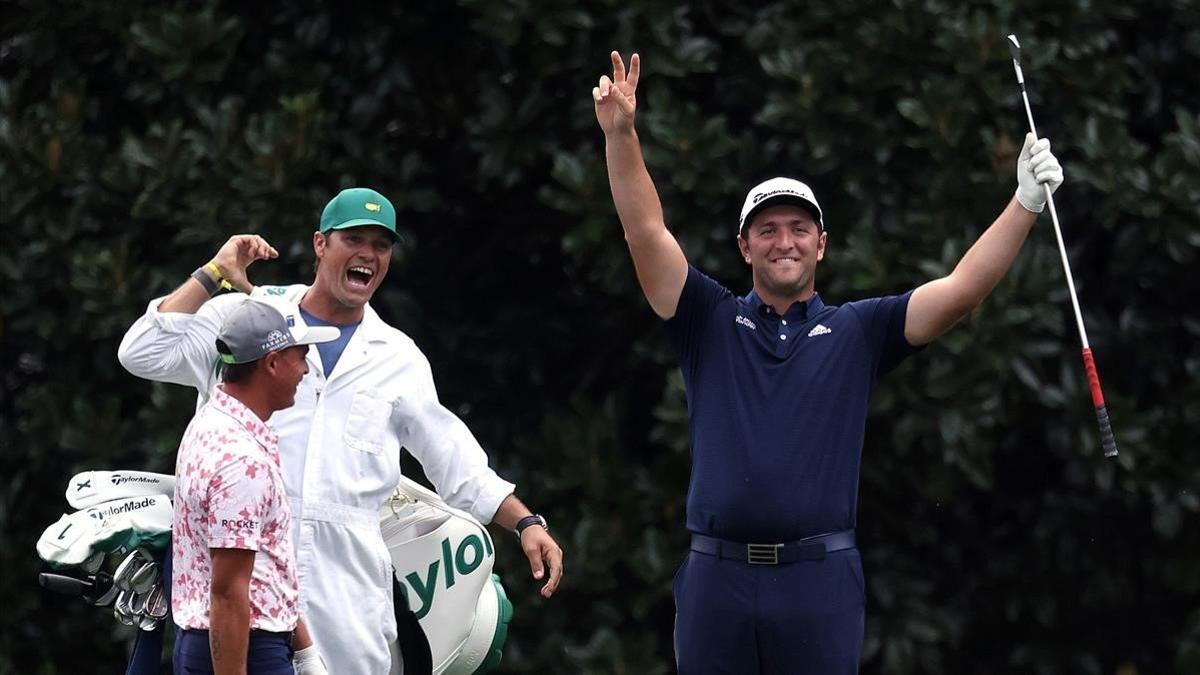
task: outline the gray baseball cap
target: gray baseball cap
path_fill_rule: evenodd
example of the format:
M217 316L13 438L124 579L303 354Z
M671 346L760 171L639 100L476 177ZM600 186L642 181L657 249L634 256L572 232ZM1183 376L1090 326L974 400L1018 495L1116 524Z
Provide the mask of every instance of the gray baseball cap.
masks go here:
M258 360L270 353L294 346L329 342L339 338L341 332L333 326L308 326L304 321L298 307L292 303L247 299L226 318L216 342L220 360L226 364L240 364Z

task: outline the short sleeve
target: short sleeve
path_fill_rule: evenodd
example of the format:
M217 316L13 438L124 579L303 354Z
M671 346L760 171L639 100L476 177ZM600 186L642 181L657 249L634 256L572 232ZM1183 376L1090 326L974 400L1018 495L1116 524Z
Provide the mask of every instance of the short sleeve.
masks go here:
M733 294L729 290L693 266L689 265L688 275L678 303L675 315L664 322L664 329L682 364L686 369L693 370L699 357L699 347L712 314L720 302Z
M875 352L876 378L881 377L895 368L906 357L919 351L923 348L910 345L904 335L907 307L913 291L901 294L867 299L851 303L847 306L852 309L861 322L867 344Z

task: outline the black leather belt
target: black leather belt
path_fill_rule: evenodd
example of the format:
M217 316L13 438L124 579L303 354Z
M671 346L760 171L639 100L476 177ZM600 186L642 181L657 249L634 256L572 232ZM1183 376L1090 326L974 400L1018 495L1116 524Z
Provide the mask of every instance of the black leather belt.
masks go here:
M290 644L294 637L295 631L286 632L268 631L260 629L252 629L248 632L251 637L270 638L279 638L284 639ZM183 633L188 633L207 638L209 634L209 629L185 629L177 627L177 630Z
M750 564L765 565L775 565L805 560L820 560L825 558L828 553L855 548L856 544L855 530L852 529L803 538L799 540L784 543L758 544L735 542L693 533L691 540L691 551L726 559L739 560Z

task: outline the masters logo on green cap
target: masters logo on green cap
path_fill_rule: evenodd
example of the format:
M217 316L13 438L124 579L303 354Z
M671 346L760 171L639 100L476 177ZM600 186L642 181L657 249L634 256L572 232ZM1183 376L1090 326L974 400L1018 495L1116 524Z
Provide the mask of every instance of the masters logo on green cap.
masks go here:
M369 225L381 226L397 237L395 210L391 202L378 192L368 188L348 188L337 194L326 206L321 217L319 231L325 233L336 230Z

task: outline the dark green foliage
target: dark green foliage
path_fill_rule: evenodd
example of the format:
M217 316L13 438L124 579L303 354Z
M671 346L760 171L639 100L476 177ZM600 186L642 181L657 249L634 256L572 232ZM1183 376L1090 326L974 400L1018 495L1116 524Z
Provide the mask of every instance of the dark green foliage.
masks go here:
M638 290L611 203L589 92L615 48L644 55L639 130L671 224L692 261L741 292L750 284L733 243L736 215L747 186L777 173L805 176L825 204L831 243L817 286L830 303L906 289L948 271L1009 198L1025 122L1003 35L1019 34L1035 116L1067 170L1057 198L1080 296L1122 454L1115 462L1102 459L1050 219L1044 216L1008 277L969 319L886 380L877 392L866 442L859 527L870 596L864 673L1200 673L1200 471L1192 460L1200 407L1196 261L1200 247L1200 11L1184 2L953 3L948 1L730 4L502 2L347 4L41 2L17 0L0 9L0 281L0 472L0 596L0 673L117 672L131 635L103 613L37 590L34 540L66 505L61 492L73 472L100 467L172 471L174 449L194 402L189 390L132 378L114 358L119 338L151 297L168 292L234 232L261 232L284 254L250 270L260 284L309 278L312 233L322 204L342 186L369 185L392 197L407 235L376 308L427 350L444 400L465 419L527 501L549 515L567 555L568 578L556 599L540 600L512 538L500 536L500 571L517 609L503 663L506 672L671 673L672 575L684 552L683 507L688 474L686 404L668 345Z

